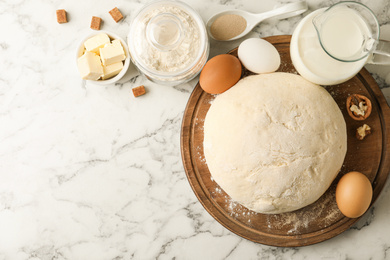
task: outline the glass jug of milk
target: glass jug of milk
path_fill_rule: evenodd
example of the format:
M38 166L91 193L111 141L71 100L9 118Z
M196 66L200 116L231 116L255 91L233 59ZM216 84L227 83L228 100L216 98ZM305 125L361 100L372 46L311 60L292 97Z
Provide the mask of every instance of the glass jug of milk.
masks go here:
M375 16L372 11L362 4L355 2L340 2L330 7L317 10L307 16L299 23L294 32L291 40L290 51L292 61L297 71L305 78L314 83L322 85L333 85L345 82L357 74L366 63L385 64L390 64L390 42L379 40L379 24Z

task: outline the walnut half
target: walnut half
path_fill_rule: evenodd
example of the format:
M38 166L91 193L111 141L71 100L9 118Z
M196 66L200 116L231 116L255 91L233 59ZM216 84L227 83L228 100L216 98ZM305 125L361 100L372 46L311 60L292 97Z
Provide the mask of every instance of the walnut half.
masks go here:
M371 113L372 107L371 101L366 97L362 95L356 94L351 94L347 99L346 104L348 113L354 120L358 120L359 121L368 118Z
M356 132L356 136L358 140L363 140L367 135L371 134L371 127L366 124L363 124L365 125L359 127Z

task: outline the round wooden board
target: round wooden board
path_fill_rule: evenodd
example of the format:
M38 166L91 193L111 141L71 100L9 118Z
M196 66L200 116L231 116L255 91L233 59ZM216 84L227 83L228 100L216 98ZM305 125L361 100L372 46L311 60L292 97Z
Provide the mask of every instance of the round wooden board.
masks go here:
M268 215L256 213L233 201L212 179L203 154L203 126L205 117L212 101L216 97L203 91L198 83L190 97L184 113L181 132L181 150L183 163L190 185L201 203L210 214L225 227L240 236L252 241L267 245L291 247L311 245L329 239L345 231L358 220L344 217L337 207L335 199L335 188L340 177L346 173L355 170L363 173L371 180L373 187L373 203L381 191L384 185L390 170L390 110L382 93L375 81L366 70L362 69L357 76L342 84L326 87L339 106L343 114L347 125L348 143L348 149L343 166L338 176L323 196L316 202L302 209L289 213ZM345 102L348 94L357 93L367 96L372 102L372 113L369 118L363 121L355 121L348 116ZM293 73L297 73L293 66L290 58L289 47L291 35L263 38L275 46L280 54L282 63L278 71ZM368 136L361 142L355 136L356 129L365 123L372 127L372 134ZM243 68L243 77L252 74ZM237 56L237 48L228 53Z

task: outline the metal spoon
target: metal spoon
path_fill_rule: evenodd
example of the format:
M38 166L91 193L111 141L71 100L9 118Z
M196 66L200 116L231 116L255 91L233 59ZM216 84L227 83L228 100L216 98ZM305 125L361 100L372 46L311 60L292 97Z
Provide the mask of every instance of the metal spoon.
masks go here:
M215 15L209 19L206 26L208 33L210 37L216 40L211 33L210 28L214 21L219 17L223 15L232 14L238 15L242 17L247 21L247 25L244 31L240 34L232 38L223 41L230 41L238 39L244 36L248 33L258 24L263 20L276 17L280 19L284 19L304 13L308 8L306 1L298 2L287 4L279 8L269 11L263 13L255 14L251 13L241 10L230 10L221 12Z

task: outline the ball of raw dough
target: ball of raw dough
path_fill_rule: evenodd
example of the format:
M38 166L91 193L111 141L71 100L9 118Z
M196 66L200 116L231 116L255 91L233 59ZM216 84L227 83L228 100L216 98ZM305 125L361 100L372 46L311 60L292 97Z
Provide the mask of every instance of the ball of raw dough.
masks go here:
M338 173L343 163L347 147L346 123L338 106L330 95L324 88L309 82L297 75L285 73L272 73L246 77L226 92L217 96L213 102L206 116L204 126L204 153L208 167L213 178L232 199L252 210L261 213L281 213L295 210L315 202L328 188Z

